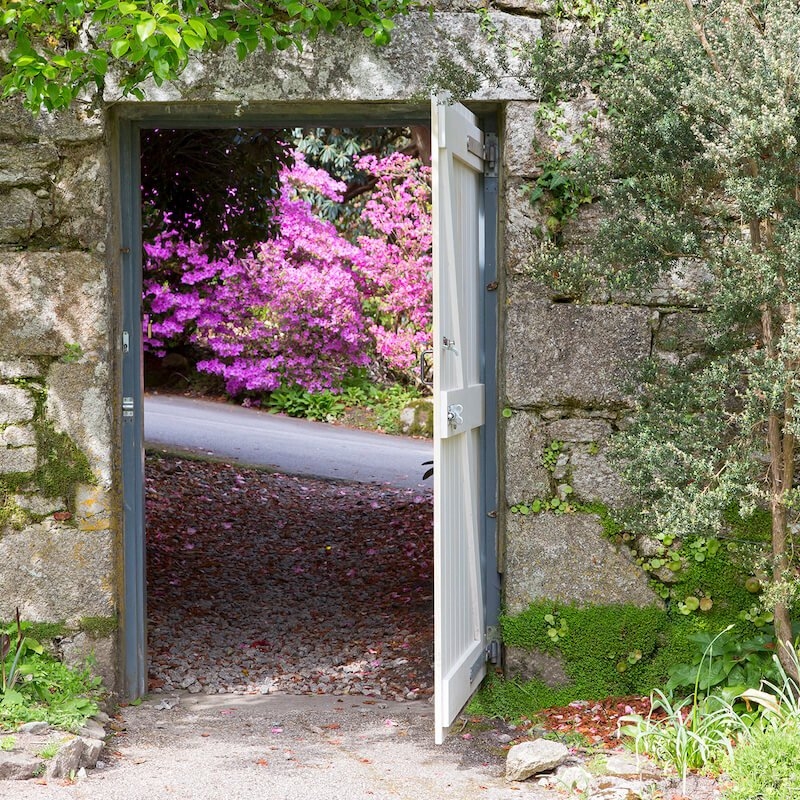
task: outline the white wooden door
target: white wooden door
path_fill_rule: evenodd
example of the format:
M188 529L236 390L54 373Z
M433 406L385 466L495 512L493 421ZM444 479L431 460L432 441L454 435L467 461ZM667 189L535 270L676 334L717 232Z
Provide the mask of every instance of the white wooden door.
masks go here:
M445 97L437 96L432 104L434 309L433 320L434 365L434 549L435 711L436 742L441 744L448 729L486 674L484 606L481 563L481 427L484 423L484 387L481 383L481 278L483 238L481 200L483 165L483 135L473 114L460 104L449 104Z

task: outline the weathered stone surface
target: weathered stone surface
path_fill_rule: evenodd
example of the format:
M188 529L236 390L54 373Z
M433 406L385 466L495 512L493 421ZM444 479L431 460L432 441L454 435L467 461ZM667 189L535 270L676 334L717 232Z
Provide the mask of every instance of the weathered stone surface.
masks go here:
M12 497L13 502L21 508L37 515L49 515L64 509L64 503L60 498L56 499L43 497L44 496L33 494L27 495L21 494L17 494Z
M100 258L81 252L56 252L17 251L0 253L0 284L4 290L0 295L0 352L22 357L40 355L63 356L67 344L79 344L85 353L105 350L108 325L110 319L104 262Z
M543 450L547 443L545 432L536 415L523 412L515 412L503 425L505 445L505 485L506 501L508 505L529 501L538 496L547 496L549 492L549 474L542 464Z
M0 385L0 424L27 422L33 419L35 408L34 400L29 393L22 388L8 385Z
M389 46L376 48L356 30L337 31L334 45L326 35L305 46L302 53L288 50L281 53L257 51L248 58L244 69L232 49L194 59L177 81L164 83L160 88L149 82L143 86L148 101L161 102L183 101L232 103L242 118L262 104L272 104L277 101L334 101L418 101L429 94L426 83L441 58L448 59L464 72L475 73L463 54L466 49L476 63L496 68L497 80L481 80L474 100L531 99L531 92L515 76L520 74L520 61L516 53L541 35L540 20L490 10L488 22L496 28L496 41L506 43L510 62L507 69L501 68L495 45L481 33L482 14L414 12L398 20ZM119 104L119 89L110 75L106 85L106 98ZM232 108L224 113L230 119Z
M513 615L522 612L535 600L548 599L566 603L611 605L616 604L654 605L661 602L648 585L644 573L632 562L629 552L623 548L617 548L604 538L598 520L591 515L579 514L556 515L544 513L530 516L508 515L506 545L505 584L505 601L508 614Z
M93 657L95 663L91 670L93 674L101 678L105 687L111 691L115 691L116 685L115 665L116 661L116 638L113 634L106 637L92 637L83 631L61 640L58 649L59 657L68 665L79 667L83 667L89 657Z
M43 735L49 732L50 728L48 722L38 721L26 723L19 727L18 731L23 734L38 735Z
M76 104L68 110L55 113L43 111L36 116L24 108L20 97L4 99L0 107L0 130L3 138L10 141L31 142L40 139L49 143L60 143L101 140L105 131L103 114L98 111L93 112L80 104Z
M570 480L577 499L589 502L600 502L612 508L622 508L630 502L631 494L627 486L608 462L602 451L594 454L586 452L575 451L570 454L569 463Z
M11 379L25 377L34 377L39 375L41 370L34 360L28 359L13 358L11 359L0 360L0 379Z
M572 792L584 792L588 790L594 777L587 770L580 766L568 766L564 765L558 767L554 776L553 785L563 791Z
M19 473L30 472L35 469L37 461L37 451L35 447L22 447L14 448L0 447L0 473Z
M493 5L499 9L523 14L538 15L543 15L552 7L553 3L549 0L497 0Z
M52 779L62 777L66 777L77 771L80 766L82 758L87 747L81 738L73 738L60 747L57 753L49 763L47 768L46 775L47 779Z
M0 196L0 243L22 243L29 239L43 227L44 221L44 214L50 202L40 199L30 190L26 188L14 188L9 192Z
M568 684L570 680L565 670L563 662L560 658L537 650L531 650L515 647L506 647L504 660L505 674L510 679L516 678L526 681L536 679L554 687Z
M47 377L48 393L46 407L48 418L52 420L57 430L67 433L76 445L87 457L94 474L99 478L101 487L109 487L111 480L111 409L108 401L110 382L107 364L96 360L85 360L79 363L53 363ZM87 521L91 517L96 523L108 518L108 502L101 489L85 494L87 505L81 512Z
M621 303L634 303L655 306L701 306L706 302L709 295L708 287L712 280L712 276L705 266L697 263L683 262L674 267L670 272L664 275L651 287L646 286L636 289L632 289L614 296L613 301Z
M0 619L13 619L15 606L19 606L21 617L33 621L65 620L75 622L85 616L107 617L114 614L113 576L115 567L114 538L111 532L82 532L72 528L61 528L43 523L31 526L21 531L13 531L0 538L0 563L4 565L0 573Z
M107 490L99 486L80 485L78 489L76 499L76 520L80 529L86 531L106 530L110 527L111 519L111 499Z
M565 761L569 754L568 748L563 744L543 739L536 739L513 746L508 752L506 766L506 780L513 781L520 781L525 780L533 775L553 769Z
M539 103L531 101L518 101L506 104L504 131L503 162L507 176L515 177L531 177L537 175L540 171L540 158L534 150L533 145L538 133L538 127L535 120L535 113ZM519 2L524 3L529 0L510 0L510 2Z
M649 792L649 788L645 783L638 781L631 781L621 778L605 778L596 781L594 790L591 795L592 800L643 800Z
M107 210L110 204L110 165L105 152L82 148L62 162L56 177L54 197L54 214L59 220L59 237L63 241L94 249L103 248L108 234L109 220Z
M505 243L503 256L506 274L522 273L528 262L532 249L538 246L540 241L535 234L543 223L542 217L532 206L525 194L524 182L514 179L509 179L505 194L506 203L503 224Z
M32 446L36 444L36 437L33 428L29 425L23 426L15 425L11 425L0 431L0 450L4 447L11 447Z
M84 745L84 749L80 761L80 768L87 769L94 769L104 747L104 741L100 738L86 737L82 735L81 737Z
M708 329L706 323L706 315L702 313L687 311L666 314L662 314L658 328L655 334L654 349L658 355L674 363L678 363L688 356L699 353L705 350L708 342Z
M400 415L401 432L405 435L431 437L433 434L433 404L431 398L420 398L401 410Z
M79 736L85 739L103 740L105 737L105 731L102 725L88 718L78 732Z
M58 150L50 144L34 143L0 143L0 189L18 186L45 186L49 184L52 178L54 170L58 163Z
M548 423L547 428L547 433L550 439L560 441L574 443L601 443L612 431L612 426L606 421L597 419L575 418L567 418Z
M42 759L30 754L22 752L8 752L0 751L0 780L27 780L34 777L37 773L42 763Z
M648 759L642 756L613 753L605 757L603 764L604 775L628 778L635 778L647 780L659 780L662 776L663 772Z
M522 299L511 302L508 310L506 344L506 394L512 406L541 405L574 405L588 407L614 407L625 403L626 397L623 386L631 367L649 354L651 337L649 309L610 306L585 306L573 304L552 304L539 300Z

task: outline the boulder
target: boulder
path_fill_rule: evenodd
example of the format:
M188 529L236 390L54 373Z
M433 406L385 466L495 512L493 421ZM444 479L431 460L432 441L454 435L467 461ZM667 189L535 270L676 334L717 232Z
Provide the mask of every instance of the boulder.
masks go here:
M569 750L564 744L543 739L536 739L515 745L508 751L506 766L506 780L513 781L522 781L534 775L551 770L563 763L569 755Z

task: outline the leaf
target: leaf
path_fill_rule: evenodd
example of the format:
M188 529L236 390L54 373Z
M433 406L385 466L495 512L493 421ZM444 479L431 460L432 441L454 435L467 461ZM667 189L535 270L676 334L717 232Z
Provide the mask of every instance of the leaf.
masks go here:
M136 33L140 41L144 42L152 36L155 32L157 27L157 21L152 17L137 24L135 28Z
M187 20L188 26L199 36L204 38L207 33L207 25L201 18L193 17ZM184 37L186 36L186 32L184 32Z
M183 41L189 49L197 51L202 51L206 44L206 40L190 32L186 31L183 34Z
M174 26L162 24L159 27L161 31L170 41L176 48L182 48L183 44L183 41L180 34Z
M153 70L155 75L160 78L165 80L169 78L171 74L171 68L169 62L164 59L155 58L153 62Z
M118 39L112 43L110 50L113 57L118 58L122 57L130 48L130 42L125 39Z

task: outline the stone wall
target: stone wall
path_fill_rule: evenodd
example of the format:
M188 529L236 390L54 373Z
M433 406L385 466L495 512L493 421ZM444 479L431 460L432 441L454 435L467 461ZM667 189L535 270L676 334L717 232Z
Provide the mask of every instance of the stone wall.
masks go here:
M113 500L112 374L114 362L110 339L112 312L106 251L110 220L110 170L101 117L66 116L32 118L14 101L0 105L0 566L0 620L11 620L18 606L23 620L57 623L55 643L67 658L81 660L94 650L104 677L113 685L117 598L116 564L119 535Z
M525 185L539 177L538 164L530 143L551 144L535 122L535 103L519 102L506 106L507 246L505 253L506 313L503 328L501 403L506 404L501 424L505 549L504 597L506 613L516 615L538 601L602 605L631 604L642 606L661 604L629 548L602 532L607 510L622 508L631 501L626 487L607 461L605 453L610 435L624 427L629 416L637 362L650 356L676 364L703 349L702 315L683 306L686 288L698 285L703 276L686 273L665 280L650 291L629 291L624 297L581 298L580 302L566 301L526 277L525 262L530 249L536 246L535 228L541 223L532 207L516 201ZM567 681L561 663L542 652L513 649L507 653L507 674L557 683ZM564 245L579 247L598 223L596 210L589 205L563 230ZM559 146L567 148L585 110L565 102L562 112L567 128ZM559 498L584 511L533 513L535 499Z
M629 554L606 541L594 514L515 516L509 508L537 496L550 496L568 481L580 499L616 505L625 492L603 457L603 441L624 418L627 401L620 385L625 366L658 346L673 347L680 318L658 311L659 297L630 305L556 303L526 280L522 271L536 218L522 191L537 169L531 145L536 136L530 91L513 76L519 65L498 60L469 4L450 3L434 14L420 13L400 21L391 46L376 50L355 32L319 42L302 53L256 54L242 65L228 52L195 60L175 85L147 86L143 103L120 98L111 82L103 106L92 116L79 113L33 118L12 101L0 105L0 524L0 620L10 618L18 605L24 618L62 624L61 649L72 658L94 649L109 684L116 668L113 628L120 612L122 520L119 466L120 405L117 386L121 354L115 334L119 273L110 164L114 157L108 133L115 115L132 117L156 111L166 117L196 113L230 120L254 118L289 103L321 112L343 102L423 105L430 76L445 65L451 74L469 73L477 62L495 67L499 79L485 82L472 96L477 108L500 111L503 152L501 237L503 254L499 407L511 411L501 419L500 471L503 494L499 525L505 546L505 589L507 610L514 612L541 597L580 602L657 602ZM503 0L503 10L489 13L489 25L513 45L539 36L541 7L533 0ZM544 469L541 456L552 440L564 443L554 468Z

